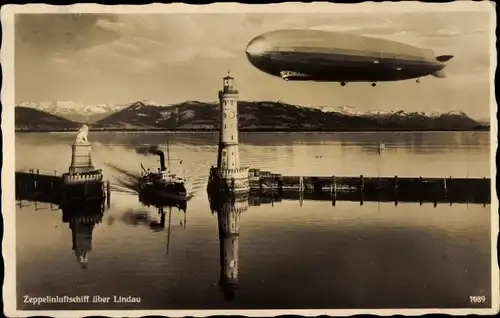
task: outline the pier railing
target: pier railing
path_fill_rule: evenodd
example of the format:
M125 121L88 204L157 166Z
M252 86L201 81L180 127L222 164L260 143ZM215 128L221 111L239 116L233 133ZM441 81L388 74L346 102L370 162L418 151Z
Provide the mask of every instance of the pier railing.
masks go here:
M253 168L249 173L249 180L251 191L265 195L271 193L278 193L282 196L286 196L288 192L294 195L303 194L313 194L320 197L327 197L333 200L341 200L356 197L355 201L362 200L408 201L417 202L425 201L436 202L456 202L491 203L491 180L487 178L457 178L397 177L367 177L362 175L358 177L344 176L284 176L266 171L259 171Z
M66 174L60 175L55 171L49 175L38 169L29 169L28 172L15 172L15 194L16 200L21 200L51 203L60 205L70 201L91 201L95 200L102 201L106 198L109 206L110 202L110 185L109 181L97 180L94 178L83 178L81 182L77 183L65 183Z

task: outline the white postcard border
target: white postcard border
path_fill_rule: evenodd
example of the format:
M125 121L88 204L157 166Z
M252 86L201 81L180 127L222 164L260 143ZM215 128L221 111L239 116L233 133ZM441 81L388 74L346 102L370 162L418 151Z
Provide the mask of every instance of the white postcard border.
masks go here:
M498 199L496 193L496 178L497 125L496 116L497 106L495 98L494 81L497 62L495 40L496 15L494 9L494 2L457 1L448 3L432 4L415 1L377 3L367 2L357 4L313 3L289 3L258 5L250 5L235 3L217 3L205 5L172 4L122 5L77 4L65 6L48 5L44 4L4 5L1 9L1 18L3 38L0 54L3 77L1 96L2 106L3 157L2 178L2 211L4 223L4 235L2 245L5 270L3 291L4 295L4 315L11 317L25 317L39 315L57 317L79 317L99 314L111 317L161 315L177 317L186 316L203 316L232 314L250 316L275 316L285 314L309 316L325 315L346 316L356 314L374 314L384 316L397 314L410 315L420 315L432 313L438 313L458 315L476 314L483 315L498 313L500 296L499 287L499 274L496 253L496 244L498 232ZM492 189L491 198L491 256L492 308L482 309L469 308L465 309L370 309L334 310L120 310L68 310L52 311L18 310L16 289L15 210L15 157L14 108L15 104L14 53L14 15L24 13L83 13L140 14L219 13L299 13L303 14L321 12L372 12L376 10L395 12L421 11L430 12L471 11L490 12L491 54L490 72L491 76L490 102L491 170Z

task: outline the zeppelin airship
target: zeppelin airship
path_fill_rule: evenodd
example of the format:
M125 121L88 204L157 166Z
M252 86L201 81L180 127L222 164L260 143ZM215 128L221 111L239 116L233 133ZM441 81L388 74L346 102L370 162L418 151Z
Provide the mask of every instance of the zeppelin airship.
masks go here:
M263 72L290 81L340 82L342 86L349 82L371 82L374 87L377 82L416 79L417 84L420 77L430 75L440 78L446 77L443 70L453 55L441 55L436 57L432 50L419 48L403 43L382 39L351 34L316 30L302 30L290 29L273 31L261 34L250 41L246 48L246 55L252 65Z

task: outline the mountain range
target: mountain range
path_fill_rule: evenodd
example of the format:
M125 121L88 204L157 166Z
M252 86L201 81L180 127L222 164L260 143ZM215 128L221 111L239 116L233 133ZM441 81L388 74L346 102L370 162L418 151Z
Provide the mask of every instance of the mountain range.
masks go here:
M21 103L16 106L16 130L73 130L84 122L92 125L92 129L105 130L214 130L218 129L219 116L218 105L214 102L187 101L182 103L167 105L147 100L142 100L130 104L120 105L111 105L103 104L91 105L75 102L62 101L38 103ZM404 130L485 130L488 126L470 118L464 112L434 113L393 111L372 111L367 113L357 112L353 107L341 106L336 108L322 107L302 107L281 102L265 101L238 101L238 121L240 130L303 131L359 131Z
M16 105L18 106L38 110L67 119L71 121L80 122L95 122L113 113L129 106L128 104L87 104L80 102L55 100L57 101L33 102L23 102Z

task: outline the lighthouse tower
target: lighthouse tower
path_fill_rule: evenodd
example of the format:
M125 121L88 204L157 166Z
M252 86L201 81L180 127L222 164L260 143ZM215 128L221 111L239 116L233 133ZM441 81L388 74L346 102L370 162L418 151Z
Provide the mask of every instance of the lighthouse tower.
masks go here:
M234 78L230 76L230 71L228 71L228 75L223 78L223 89L219 91L220 115L220 132L217 167L220 169L236 169L240 168L239 157L238 130L237 106L238 102L238 92L234 87Z
M249 191L249 187L248 176L249 168L240 166L238 131L238 92L234 86L234 78L230 76L230 71L228 71L228 75L223 78L223 88L219 92L220 128L218 152L217 167L212 169L210 175L211 181L218 180L217 187L227 189L231 193L235 194L246 193Z

